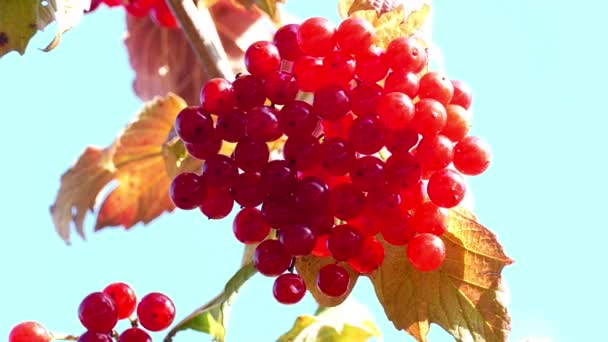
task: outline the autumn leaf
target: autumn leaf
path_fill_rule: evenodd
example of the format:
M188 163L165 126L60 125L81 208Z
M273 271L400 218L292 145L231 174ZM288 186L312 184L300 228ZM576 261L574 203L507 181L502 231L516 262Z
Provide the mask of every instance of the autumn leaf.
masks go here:
M168 195L168 190L171 180L166 172L164 146L172 128L173 122L178 113L186 104L177 96L170 94L164 98L158 98L146 104L142 110L135 118L119 135L112 145L104 149L88 147L75 164L61 178L61 185L54 204L50 208L57 233L68 243L70 239L70 227L73 222L79 235L85 237L83 225L87 210L93 211L98 194L110 183L116 183L116 187L110 191L100 206L95 227L96 231L108 226L123 226L127 229L140 222L147 223L166 211L171 211L174 207Z
M317 341L332 342L364 342L373 337L381 338L381 334L377 327L369 310L363 305L350 297L346 301L339 305L334 307L320 307L314 315L302 315L297 318L292 328L278 339L278 342L313 342Z
M307 288L320 306L329 307L336 306L345 301L348 296L354 287L359 276L359 274L348 266L345 266L350 276L350 283L348 291L340 297L330 297L322 293L316 286L316 279L319 269L328 264L336 262L333 259L328 257L322 258L310 255L296 259L295 268L304 280Z
M347 1L341 0L340 4L344 9L346 13L345 17L349 16L356 12L360 11L375 10L380 17L383 14L391 11L400 6L404 4L405 0L345 0Z
M137 18L127 15L127 35L125 43L129 56L130 63L135 72L134 89L136 95L145 101L172 91L182 97L188 104L195 105L199 103L200 89L208 77L203 66L199 62L181 30L168 29L159 27L148 18ZM271 22L257 11L249 11L232 3L228 0L219 0L209 9L216 25L221 40L235 73L244 71L242 60L246 48L256 40L271 39L275 29Z
M280 19L279 13L277 7L277 3L284 3L284 0L233 0L237 3L241 5L250 10L254 8L254 6L268 15L273 21L278 22Z
M378 298L386 313L397 329L405 330L420 341L426 341L431 323L436 323L444 328L459 341L477 341L492 342L505 341L510 329L510 318L507 312L504 300L506 293L501 276L502 269L513 262L504 253L494 234L476 221L474 216L461 209L450 211L449 230L442 237L446 246L446 261L436 272L421 272L413 269L405 256L404 248L385 244L385 260L381 267L370 275Z

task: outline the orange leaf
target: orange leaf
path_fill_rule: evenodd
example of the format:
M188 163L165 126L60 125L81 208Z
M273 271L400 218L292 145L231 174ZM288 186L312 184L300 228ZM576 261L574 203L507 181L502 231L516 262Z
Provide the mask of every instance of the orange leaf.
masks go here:
M174 207L168 195L170 179L166 172L164 146L167 138L172 130L173 121L181 109L186 106L185 102L177 96L170 94L164 98L157 98L146 105L136 117L119 135L111 146L103 150L90 147L86 149L74 166L61 177L61 186L51 210L56 229L61 237L68 243L70 236L70 223L74 222L77 232L84 238L83 224L87 209L94 210L95 200L107 184L114 180L117 185L106 197L100 207L95 228L97 230L110 226L123 225L126 229L140 222L147 223L160 215L165 211L171 211Z
M512 260L505 255L494 234L477 222L471 213L459 209L450 211L449 231L442 237L446 245L446 260L441 268L432 272L421 272L412 268L405 255L405 248L385 244L385 260L381 267L370 276L379 300L383 306L388 318L393 322L396 328L406 330L419 341L426 341L431 323L438 323L459 341L505 341L510 328L510 318L505 307L506 290L502 282L501 273L504 266L511 264Z
M313 256L306 256L304 257L296 258L295 266L299 275L304 279L307 289L313 296L320 306L331 307L341 304L348 296L354 287L359 276L357 272L353 270L347 265L344 267L348 270L350 277L350 283L348 291L343 295L339 297L330 297L320 292L316 285L316 279L319 269L328 264L336 262L331 258L327 257L325 258L321 258Z

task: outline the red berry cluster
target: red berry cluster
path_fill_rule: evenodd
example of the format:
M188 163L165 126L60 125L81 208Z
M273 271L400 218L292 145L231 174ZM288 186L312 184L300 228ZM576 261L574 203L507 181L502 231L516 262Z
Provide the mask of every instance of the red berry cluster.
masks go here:
M419 271L437 270L445 258L445 247L440 237L446 230L447 209L459 204L466 192L462 174L477 175L488 167L490 159L489 147L479 138L469 136L471 91L465 83L448 79L439 72L425 72L428 58L426 49L414 38L402 37L393 40L385 50L373 45L373 27L366 21L352 18L343 21L337 29L325 18L311 18L300 24L285 25L276 32L273 42L259 40L246 50L244 62L249 74L237 76L236 80L212 79L201 88L201 107L189 107L179 112L174 127L191 156L205 161L201 175L187 172L176 176L170 188L170 196L177 207L188 210L198 208L211 219L221 219L230 213L235 202L242 208L233 221L233 231L239 241L246 244L258 243L253 260L258 271L267 276L277 276L273 294L280 303L297 303L306 291L303 279L292 271L294 258L308 255L331 256L336 262L323 267L318 273L317 287L328 296L341 296L348 290L350 277L344 264L361 273L370 273L384 261L384 249L377 236L394 245L407 245L404 254ZM278 153L272 153L267 145L285 136L286 141ZM218 154L224 142L237 143L231 155ZM299 99L298 95L307 92L313 95L311 103Z
M178 28L178 24L170 9L168 7L165 0L92 0L90 8L87 12L92 12L98 8L103 3L110 7L123 6L127 12L129 14L135 17L142 18L148 16L157 24L162 27L171 28Z
M137 326L138 324L150 331L160 331L168 328L175 318L175 307L173 303L166 295L156 292L150 293L140 299L138 304L134 290L125 283L117 282L109 285L100 292L93 292L83 299L78 309L78 314L80 321L87 331L79 336L77 342L111 342L116 340L120 342L152 342L151 338L145 330ZM39 323L28 321L16 325L9 334L9 342L47 342L53 340L53 335ZM136 311L138 321L132 320L132 327L118 334L113 330L119 320L128 318Z

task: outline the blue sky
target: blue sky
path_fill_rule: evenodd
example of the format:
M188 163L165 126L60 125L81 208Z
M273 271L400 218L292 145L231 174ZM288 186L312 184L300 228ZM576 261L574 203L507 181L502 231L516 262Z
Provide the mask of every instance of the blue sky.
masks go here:
M503 272L511 292L512 333L509 341L522 341L530 337L545 338L549 341L599 341L606 307L604 264L607 233L604 213L608 189L605 173L607 111L605 102L608 85L608 52L605 42L607 3L595 0L561 5L556 2L515 0L510 2L468 1L434 1L434 39L442 51L447 75L467 81L474 88L474 124L472 133L485 137L494 149L494 163L486 174L470 180L476 211L482 223L494 230L515 263ZM58 49L46 55L36 49L47 44L52 31L36 36L24 58L11 53L0 60L0 111L2 123L2 160L0 170L0 268L3 280L0 284L0 334L5 336L13 325L24 320L38 320L54 331L81 332L76 313L81 298L111 282L124 281L132 284L140 296L152 291L165 292L175 300L179 318L215 295L233 272L240 259L241 248L233 238L229 221L210 223L197 212L180 212L162 217L147 227L139 225L128 232L114 228L90 235L87 242L76 239L69 248L55 234L48 211L58 189L60 175L88 145L106 146L141 106L130 87L133 78L121 40L124 32L124 14L119 10L102 9L65 36ZM232 311L228 341L248 341L253 334L257 341L270 341L289 328L298 314L314 311L315 305L310 295L299 305L284 307L272 299L271 280L257 275L243 290ZM368 281L360 281L353 295L370 307L387 341L410 340L387 321ZM286 8L301 18L322 15L336 19L335 2L290 0ZM449 336L434 326L430 341L450 341ZM200 341L206 338L194 333L183 333L176 341ZM92 231L93 217L86 221L87 231Z

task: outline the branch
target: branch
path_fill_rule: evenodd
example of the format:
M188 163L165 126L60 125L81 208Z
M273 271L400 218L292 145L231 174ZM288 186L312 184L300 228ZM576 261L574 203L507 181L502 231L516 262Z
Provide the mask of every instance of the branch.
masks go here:
M206 70L209 78L214 78L219 77L232 80L234 77L227 55L222 45L215 25L208 9L204 5L197 8L193 0L167 0L167 4L173 13L180 25L199 61Z

